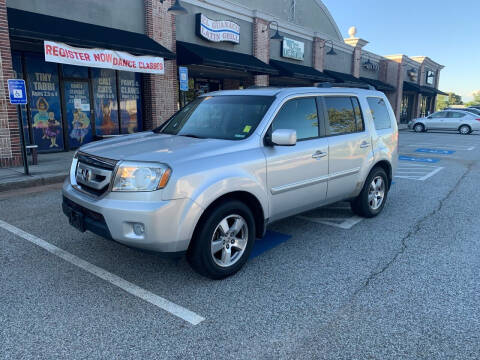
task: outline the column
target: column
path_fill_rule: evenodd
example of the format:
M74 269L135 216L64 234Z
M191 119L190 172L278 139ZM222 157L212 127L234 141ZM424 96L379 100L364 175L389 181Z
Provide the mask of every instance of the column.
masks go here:
M264 62L268 64L270 59L270 31L267 20L256 17L253 20L253 56ZM269 86L269 75L256 75L254 78L254 84L258 86Z
M325 52L325 40L318 37L314 37L312 47L313 47L312 52L313 59L312 60L313 68L321 72L325 71L324 70Z
M16 107L9 103L8 85L7 80L14 77L13 73L7 14L6 0L0 0L0 92L0 167L20 166L22 163L18 117Z
M144 75L144 82L143 86L144 94L145 113L144 128L149 129L157 127L167 120L170 116L178 110L179 92L178 85L177 66L175 60L165 60L165 73L162 75L152 74ZM164 0L163 3L159 0L144 0L145 14L145 31L148 36L172 52L176 52L176 37L175 16L167 11L173 4L175 0Z

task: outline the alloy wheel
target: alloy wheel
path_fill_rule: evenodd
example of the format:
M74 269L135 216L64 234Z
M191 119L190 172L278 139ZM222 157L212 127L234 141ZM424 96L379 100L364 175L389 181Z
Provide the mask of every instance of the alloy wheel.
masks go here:
M372 181L369 187L368 196L368 201L369 207L373 210L378 210L381 206L383 202L385 195L385 182L382 176L376 176Z
M248 238L248 225L244 218L240 215L232 214L221 220L214 230L211 242L211 254L215 264L221 267L229 267L235 264L242 256L247 246Z

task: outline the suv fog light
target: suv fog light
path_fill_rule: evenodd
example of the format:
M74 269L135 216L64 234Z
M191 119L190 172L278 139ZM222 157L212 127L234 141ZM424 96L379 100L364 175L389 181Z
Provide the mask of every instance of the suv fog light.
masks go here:
M145 230L144 224L140 223L134 223L133 226L133 230L135 234L135 235L140 236L144 234Z

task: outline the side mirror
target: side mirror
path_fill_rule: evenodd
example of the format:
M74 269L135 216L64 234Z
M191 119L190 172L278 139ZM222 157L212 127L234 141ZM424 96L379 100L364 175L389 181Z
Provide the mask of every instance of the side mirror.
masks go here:
M296 131L291 129L278 129L274 131L273 132L271 136L271 141L274 145L283 146L292 146L296 145L297 139Z

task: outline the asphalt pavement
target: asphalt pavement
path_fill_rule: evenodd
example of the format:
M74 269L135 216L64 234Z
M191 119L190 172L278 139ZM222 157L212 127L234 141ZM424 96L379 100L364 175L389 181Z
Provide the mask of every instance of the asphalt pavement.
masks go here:
M480 220L479 212L480 135L401 132L400 137L400 166L383 213L374 219L357 219L343 202L270 225L271 234L284 235L282 242L274 239L236 275L221 281L212 281L195 274L184 259L165 259L158 255L131 249L89 233L81 233L71 227L62 213L60 186L52 185L23 192L7 192L0 195L0 359L110 358L207 359L478 359L480 355ZM166 304L173 304L196 315L202 320L195 325L170 311Z

